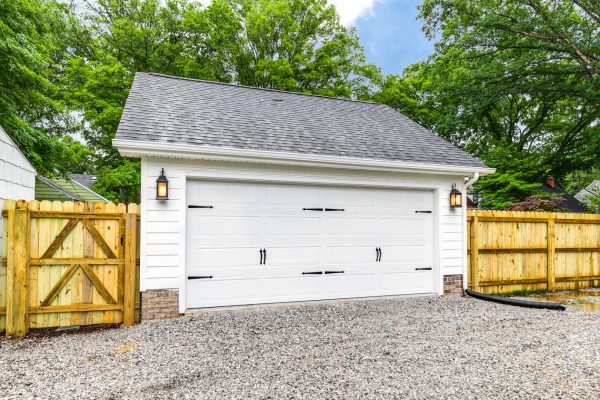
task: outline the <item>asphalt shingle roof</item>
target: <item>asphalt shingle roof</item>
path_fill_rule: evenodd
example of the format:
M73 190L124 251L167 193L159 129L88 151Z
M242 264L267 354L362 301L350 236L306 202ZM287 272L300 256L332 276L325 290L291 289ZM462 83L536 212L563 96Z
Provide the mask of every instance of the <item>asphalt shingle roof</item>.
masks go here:
M482 162L459 149L386 105L227 84L137 72L117 132L116 139L232 148L393 161L475 167L485 167Z

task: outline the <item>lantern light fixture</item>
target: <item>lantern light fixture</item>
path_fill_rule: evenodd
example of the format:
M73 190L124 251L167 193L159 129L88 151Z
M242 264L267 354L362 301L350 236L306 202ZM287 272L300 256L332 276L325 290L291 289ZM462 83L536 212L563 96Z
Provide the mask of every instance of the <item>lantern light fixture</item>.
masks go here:
M456 189L456 184L452 184L452 189L450 193L450 207L457 208L463 207L462 206L462 193Z
M168 180L165 175L164 168L162 168L160 176L157 178L156 183L156 199L159 200L168 200Z

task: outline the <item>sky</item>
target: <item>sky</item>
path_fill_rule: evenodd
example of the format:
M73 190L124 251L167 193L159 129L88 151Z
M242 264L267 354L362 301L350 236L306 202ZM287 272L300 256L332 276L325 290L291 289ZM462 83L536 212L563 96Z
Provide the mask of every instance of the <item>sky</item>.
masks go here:
M416 7L422 1L418 0L328 0L336 7L342 23L347 26L353 26L357 28L361 43L365 50L368 61L379 66L386 73L401 73L406 66L425 59L433 52L433 45L425 37L421 30L421 21L416 20L418 12Z

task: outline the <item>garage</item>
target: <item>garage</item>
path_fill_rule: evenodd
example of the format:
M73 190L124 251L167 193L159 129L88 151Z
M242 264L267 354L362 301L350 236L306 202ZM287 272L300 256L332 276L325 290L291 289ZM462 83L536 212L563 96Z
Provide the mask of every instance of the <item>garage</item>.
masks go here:
M123 156L141 159L140 281L142 318L156 318L211 307L422 294L461 294L467 279L466 208L468 187L494 170L385 104L257 88L140 72L135 76L113 144Z
M433 292L433 192L421 190L388 190L308 186L189 181L187 185L187 308L391 295Z

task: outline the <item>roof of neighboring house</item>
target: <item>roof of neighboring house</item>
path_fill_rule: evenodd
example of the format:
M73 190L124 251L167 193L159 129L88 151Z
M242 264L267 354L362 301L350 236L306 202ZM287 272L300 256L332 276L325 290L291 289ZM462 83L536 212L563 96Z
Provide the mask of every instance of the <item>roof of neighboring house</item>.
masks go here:
M38 176L37 179L35 191L35 196L36 200L46 200L96 202L108 202L108 200L99 194L79 183L73 179L54 178L50 179L42 176Z
M483 163L386 105L375 103L304 94L137 72L114 141L131 141L200 146L215 148L236 149L351 158L425 164L486 168Z
M578 201L574 196L568 193L559 185L555 183L553 187L545 183L536 189L541 191L559 196L565 199L564 206L567 209L573 212L577 212L581 213L586 212L585 206Z
M70 174L71 179L72 179L78 183L88 188L91 188L92 184L96 181L96 175L88 174Z
M595 180L575 195L575 199L576 197L580 202L584 203L588 203L590 201L588 197L599 196L600 194L600 180Z

